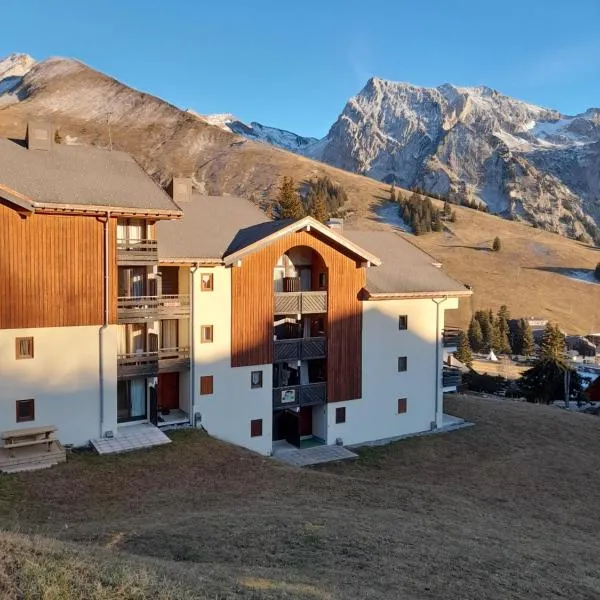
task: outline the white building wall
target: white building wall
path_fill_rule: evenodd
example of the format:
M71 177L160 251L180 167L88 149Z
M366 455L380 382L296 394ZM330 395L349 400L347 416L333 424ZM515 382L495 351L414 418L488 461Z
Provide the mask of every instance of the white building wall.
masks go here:
M272 364L231 368L231 270L224 267L205 268L200 266L193 275L193 311L194 383L193 387L194 401L194 413L201 415L195 422L205 428L211 436L242 446L263 454L272 454ZM204 375L213 375L213 395L200 395L200 377ZM201 273L213 272L213 291L201 291L200 281ZM201 343L201 325L213 325L213 343ZM263 388L251 389L251 371L263 370ZM262 437L250 437L250 422L255 419L262 419Z
M102 435L100 411L99 365L100 349L100 326L83 326L0 330L0 431L54 424L58 429L56 435L63 444L83 445ZM117 404L117 326L111 325L105 329L103 348L105 384L104 431L111 430L116 432ZM16 399L35 399L35 421L16 423ZM15 341L16 337L34 337L34 358L16 360L15 355Z
M443 350L440 337L436 331L436 317L437 305L430 299L402 299L402 300L368 301L363 303L363 337L362 344L363 362L362 399L327 404L327 444L334 444L339 437L346 446L421 432L430 430L432 421L441 426L443 410L443 397L441 387L441 374ZM441 332L444 322L444 310L458 307L458 299L449 299L440 304L438 325ZM346 423L336 424L336 408L346 407ZM407 398L407 413L398 414L398 398ZM398 373L398 359L402 356L407 356L407 371ZM399 315L408 315L408 330L399 330ZM438 414L435 411L436 386L439 394ZM439 354L436 363L436 343Z

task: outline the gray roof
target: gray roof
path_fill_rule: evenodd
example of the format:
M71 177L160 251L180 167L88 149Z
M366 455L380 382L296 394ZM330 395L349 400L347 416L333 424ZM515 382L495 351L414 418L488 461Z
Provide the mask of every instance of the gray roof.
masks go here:
M208 260L212 259L219 260L225 256L273 233L290 223L286 221L270 221L267 216L259 207L245 199L231 196L205 196L194 193L190 202L182 204L183 218L177 221L165 221L157 224L159 259L166 260L187 259Z
M102 150L91 146L54 144L50 151L30 150L18 143L5 139L0 139L0 184L25 196L35 204L111 207L128 210L173 213L179 213L180 209L165 191L154 182L131 156L123 152Z
M370 231L344 229L344 235L356 244L366 248L381 259L382 263L379 267L371 267L367 269L367 290L372 294L413 294L439 292L453 294L470 294L469 290L462 284L449 277L437 264L436 260L403 238L400 234L389 231L376 230Z

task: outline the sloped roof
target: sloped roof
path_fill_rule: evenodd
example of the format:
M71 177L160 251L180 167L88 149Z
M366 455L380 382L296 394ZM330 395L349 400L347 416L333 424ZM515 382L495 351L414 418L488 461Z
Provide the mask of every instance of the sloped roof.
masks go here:
M380 266L367 268L367 291L371 297L424 295L445 294L456 296L473 294L468 288L447 275L432 257L419 249L395 232L382 230L360 230L344 229L344 235L355 243L368 248L380 257L382 262Z
M50 151L30 150L18 143L0 138L0 196L12 202L17 198L28 201L34 209L41 208L93 207L122 209L126 212L177 216L182 212L166 192L151 179L131 156L123 152L102 150L91 146L54 144Z
M181 220L158 222L157 229L159 260L177 260L194 262L201 259L221 261L226 253L235 251L244 245L252 242L259 233L263 237L273 232L276 228L285 226L286 222L269 221L265 213L257 206L245 199L231 196L205 196L193 192L191 201L182 205L183 215ZM250 237L245 231L257 228Z

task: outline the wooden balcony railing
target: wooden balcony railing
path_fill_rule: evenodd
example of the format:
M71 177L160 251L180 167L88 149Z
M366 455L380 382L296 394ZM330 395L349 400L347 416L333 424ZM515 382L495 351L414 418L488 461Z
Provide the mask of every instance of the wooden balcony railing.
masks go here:
M189 295L164 295L158 296L118 297L118 323L129 323L144 322L150 318L159 319L172 319L189 317L190 313L190 299Z
M315 314L327 312L327 291L308 291L304 292L275 292L275 314Z
M449 387L457 387L461 384L462 380L462 375L460 369L455 367L447 367L443 367L442 379L442 383L444 388Z
M458 328L445 327L442 333L442 339L444 347L457 347L458 345L460 329Z
M305 360L322 358L326 357L326 337L313 337L309 338L278 340L274 340L274 352L273 361L276 362L291 360Z
M282 409L301 406L308 406L322 404L326 402L326 382L321 382L304 385L289 386L273 389L273 409Z
M117 379L126 379L136 377L151 377L156 376L160 373L174 372L188 370L190 367L190 349L187 347L179 347L175 348L164 348L154 352L140 352L124 354L119 354L117 358Z
M143 239L137 240L121 240L117 239L117 261L119 264L138 265L150 265L158 262L158 249L156 240L147 240Z

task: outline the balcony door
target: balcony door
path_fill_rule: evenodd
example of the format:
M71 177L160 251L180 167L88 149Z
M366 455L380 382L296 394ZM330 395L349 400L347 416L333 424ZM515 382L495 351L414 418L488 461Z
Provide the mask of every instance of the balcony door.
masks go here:
M117 421L120 423L143 420L147 419L147 385L145 377L126 380L118 381L117 394Z
M141 219L119 219L117 223L117 240L132 243L139 242L146 239L146 222Z
M146 324L127 324L119 326L118 331L118 338L117 342L119 355L130 354L138 354L146 351Z
M119 274L119 296L121 297L136 298L148 295L147 290L147 271L145 267L119 267L118 276Z
M161 349L174 349L178 348L179 344L178 342L179 324L178 320L174 319L166 319L160 321L161 335Z

